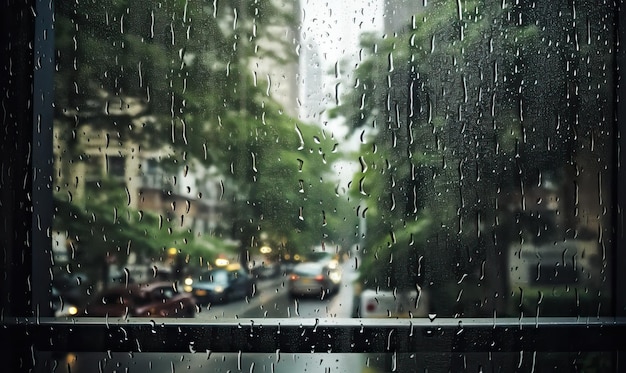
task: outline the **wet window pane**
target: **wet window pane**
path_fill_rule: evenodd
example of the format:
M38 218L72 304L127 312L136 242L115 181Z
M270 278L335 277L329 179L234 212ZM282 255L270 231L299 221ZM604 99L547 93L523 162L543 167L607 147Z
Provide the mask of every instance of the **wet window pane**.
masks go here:
M585 317L612 315L612 281L615 153L615 29L612 3L585 1L517 2L383 0L371 2L265 1L165 2L115 1L55 2L54 147L52 257L52 305L57 316L127 317L264 318L329 317L396 318L580 316Z
M45 361L46 367L55 367L56 372L64 372L101 370L108 371L142 369L156 372L187 371L204 371L208 369L218 372L237 372L260 371L283 372L304 371L323 372L328 371L349 372L363 372L444 371L479 371L483 370L528 372L557 371L614 371L616 366L610 353L602 352L573 353L569 352L535 353L537 352L484 354L478 353L457 354L449 353L427 353L331 354L295 354L281 353L271 354L251 353L202 353L169 354L137 353L131 356L127 353L70 353L59 356L54 356Z

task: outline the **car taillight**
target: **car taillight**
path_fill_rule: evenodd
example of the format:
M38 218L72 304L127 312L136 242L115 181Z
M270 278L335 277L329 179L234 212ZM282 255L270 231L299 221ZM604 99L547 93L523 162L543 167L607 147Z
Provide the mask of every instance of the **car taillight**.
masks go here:
M315 278L315 280L319 281L323 281L324 280L324 276L322 275L317 275Z
M298 275L293 274L290 276L290 280L293 281L297 280L299 277Z
M376 302L371 301L367 303L366 307L366 311L369 312L373 312L375 311L377 307Z

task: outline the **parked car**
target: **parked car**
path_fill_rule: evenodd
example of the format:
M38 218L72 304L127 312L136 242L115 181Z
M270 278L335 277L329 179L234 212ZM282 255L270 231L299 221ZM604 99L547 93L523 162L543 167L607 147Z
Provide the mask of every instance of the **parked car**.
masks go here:
M338 292L342 276L341 269L339 266L330 266L324 262L305 262L296 265L289 277L288 287L290 296L294 297L310 295L315 296L323 296L327 294L333 294Z
M51 306L53 313L55 317L68 317L75 316L78 312L78 306L75 304L67 300L63 297L58 289L54 286L52 286L51 291Z
M227 302L234 299L244 298L254 294L256 287L256 282L253 276L239 266L231 266L223 268L218 268L205 271L199 274L197 278L185 283L191 288L191 292L199 304L216 303Z
M196 301L189 293L179 292L172 282L155 282L147 284L133 284L117 286L104 290L97 295L84 307L79 311L78 316L92 316L99 317L103 316L116 317L130 316L137 317L194 317L196 312Z
M61 297L64 302L75 304L83 304L94 292L94 283L86 273L80 272L74 272L70 273L66 272L59 272L54 274L52 281L52 286L57 295Z
M281 273L281 267L279 263L275 262L262 262L260 263L254 263L257 264L250 267L250 273L255 277L260 279L273 278L279 276Z

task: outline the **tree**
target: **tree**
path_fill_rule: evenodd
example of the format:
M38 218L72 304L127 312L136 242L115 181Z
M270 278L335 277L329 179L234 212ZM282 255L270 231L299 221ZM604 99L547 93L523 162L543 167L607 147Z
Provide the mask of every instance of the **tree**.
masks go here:
M108 0L99 2L57 3L56 43L57 55L55 130L62 144L60 193L74 192L76 168L89 160L85 143L92 128L103 131L107 139L103 151L110 147L127 150L131 158L142 152L164 149L160 166L174 173L181 169L190 173L196 168L217 167L222 187L222 200L232 202L224 215L232 220L231 232L215 232L215 236L238 239L242 261L246 259L246 251L258 243L261 230L267 233L286 250L296 252L306 250L315 242L341 237L343 227L328 227L327 222L345 213L347 203L335 195L333 182L328 178L329 166L339 155L333 152L334 139L329 138L316 126L300 122L283 114L283 110L268 94L268 82L257 81L250 68L251 59L264 52L281 64L295 59L295 48L274 37L269 28L294 22L292 15L271 1L248 2L235 0L206 3L175 0L156 3L149 1ZM126 226L101 228L109 237L125 243L133 230ZM71 207L89 215L92 207L81 193L72 193ZM69 214L59 214L57 227L69 227L90 220L67 221ZM256 47L267 40L284 47L278 51ZM166 225L158 227L174 239L176 231L166 229L174 223L165 218ZM145 251L156 250L164 241L145 243ZM108 186L95 193L104 195L116 192ZM177 232L191 240L192 232Z
M574 16L583 14L589 25L601 25L610 9L604 8L595 13L587 2L575 9L560 1L539 7L526 1L498 4L481 1L440 1L430 2L423 12L415 15L409 31L378 38L367 34L362 40L362 49L371 53L357 67L354 89L348 93L334 113L342 116L369 139L361 153L362 172L356 176L354 194L360 195L367 207L368 235L365 246L371 253L361 272L364 278L377 277L376 283L391 285L394 273L422 273L433 297L431 303L434 312L449 315L485 315L510 313L507 255L513 243L540 235L532 226L543 226L540 238L545 241L566 239L579 222L567 211L576 204L568 190L577 180L568 170L584 158L575 156L582 145L574 133L593 123L609 126L606 116L613 108L599 97L611 96L609 84L601 83L610 51L596 50L597 59L590 63L591 50L583 51L578 42L583 31ZM507 209L526 199L525 192L547 180L558 185L568 223L560 223L540 207L512 212ZM414 253L423 260L387 266L379 257L385 246ZM580 61L587 59L588 89L576 83L580 76ZM595 28L599 41L613 37ZM411 234L417 238L403 241L396 238ZM399 289L412 287L410 283L394 285ZM589 42L587 47L603 49L601 45ZM587 110L580 110L580 103L587 101ZM425 231L417 231L415 226L423 226Z
M100 280L106 286L108 282L108 267L110 262L116 262L120 267L124 267L131 252L137 255L150 257L158 262L164 261L172 254L167 251L173 247L180 251L175 255L183 255L185 262L212 263L218 253L234 249L226 243L208 236L198 237L191 231L182 231L176 228L174 223L153 212L136 210L127 207L127 193L116 183L106 179L100 187L101 191L91 190L84 204L80 206L57 195L55 199L55 229L67 232L71 252L69 266L75 270L82 267ZM212 244L212 250L207 247L206 243Z

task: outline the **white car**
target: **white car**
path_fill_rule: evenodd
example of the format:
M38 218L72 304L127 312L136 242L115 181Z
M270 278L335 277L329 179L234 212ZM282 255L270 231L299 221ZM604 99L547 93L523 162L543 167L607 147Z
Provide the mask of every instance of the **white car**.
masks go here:
M359 316L363 318L383 318L396 317L403 318L428 317L428 299L425 291L421 289L419 290L413 290L408 293L404 301L405 305L401 305L403 296L399 292L368 289L363 289L360 294Z
M289 278L288 288L290 297L307 296L305 295L323 297L326 295L336 294L339 290L342 277L341 267L335 266L330 266L325 263L315 262L305 262L295 266Z

